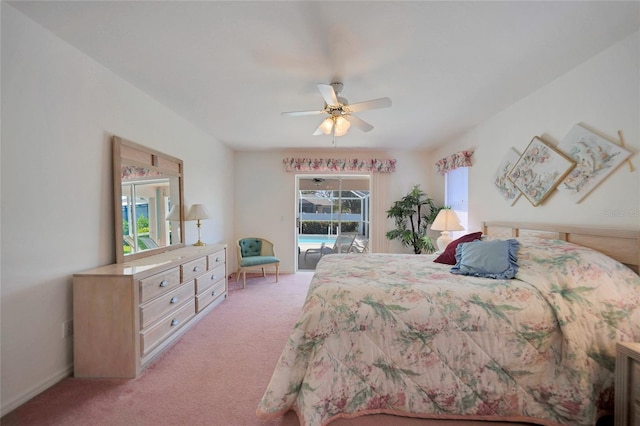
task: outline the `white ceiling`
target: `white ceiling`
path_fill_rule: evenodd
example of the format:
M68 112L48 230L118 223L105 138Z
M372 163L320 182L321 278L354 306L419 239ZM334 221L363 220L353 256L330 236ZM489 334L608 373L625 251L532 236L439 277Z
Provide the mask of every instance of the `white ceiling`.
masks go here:
M343 96L353 103L386 96L393 100L392 108L364 111L356 114L376 127L366 134L353 127L346 136L338 138L339 148L433 148L460 134L556 78L640 28L640 3L611 1L500 1L425 1L421 2L333 1L171 1L167 2L91 1L11 1L11 5L227 145L239 150L332 147L331 136L311 136L322 116L293 117L280 115L284 111L323 109L324 104L315 84L336 81L344 82Z

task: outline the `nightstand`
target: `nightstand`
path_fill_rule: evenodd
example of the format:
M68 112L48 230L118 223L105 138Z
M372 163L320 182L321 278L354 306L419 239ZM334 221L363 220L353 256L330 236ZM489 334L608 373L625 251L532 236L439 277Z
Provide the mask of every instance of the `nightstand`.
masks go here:
M640 343L619 343L615 346L617 351L616 366L615 403L615 426L640 426Z

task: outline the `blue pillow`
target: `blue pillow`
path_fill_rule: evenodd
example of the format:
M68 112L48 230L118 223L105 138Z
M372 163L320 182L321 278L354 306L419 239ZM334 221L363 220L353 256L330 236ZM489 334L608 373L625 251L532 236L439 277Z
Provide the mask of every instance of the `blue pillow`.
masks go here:
M519 242L513 238L508 240L477 241L460 244L456 249L456 264L451 269L451 273L465 275L497 279L510 279L514 278L518 270L517 259L517 254L519 246Z

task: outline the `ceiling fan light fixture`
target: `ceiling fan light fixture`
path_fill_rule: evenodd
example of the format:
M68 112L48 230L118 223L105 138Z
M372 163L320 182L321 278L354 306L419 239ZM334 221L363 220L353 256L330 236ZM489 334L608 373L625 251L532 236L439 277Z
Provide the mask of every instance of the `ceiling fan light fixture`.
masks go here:
M330 135L333 127L333 117L328 117L321 123L319 128L323 134L328 135Z
M381 98L350 104L345 98L338 96L343 87L342 83L335 82L330 84L318 84L317 87L324 101L324 108L320 110L310 111L302 111L284 112L283 115L298 116L324 114L328 115L313 133L314 136L321 135L331 135L335 145L335 138L346 134L353 123L355 127L364 132L368 132L373 129L372 125L352 114L364 110L390 107L392 103L389 98Z
M349 129L351 125L351 123L343 117L341 116L335 118L335 136L342 136L346 134Z

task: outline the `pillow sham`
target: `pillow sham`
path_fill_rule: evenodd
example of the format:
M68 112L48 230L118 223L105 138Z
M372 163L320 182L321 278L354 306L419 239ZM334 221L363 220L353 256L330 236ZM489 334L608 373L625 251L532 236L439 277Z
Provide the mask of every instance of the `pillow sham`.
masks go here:
M444 251L435 259L432 261L439 263L452 265L456 265L456 249L459 244L470 242L478 240L482 237L482 232L476 232L469 234L465 235L449 243Z
M510 279L514 278L518 270L517 257L519 246L519 242L515 239L503 240L477 241L460 244L456 249L456 264L451 268L450 273L497 279Z

